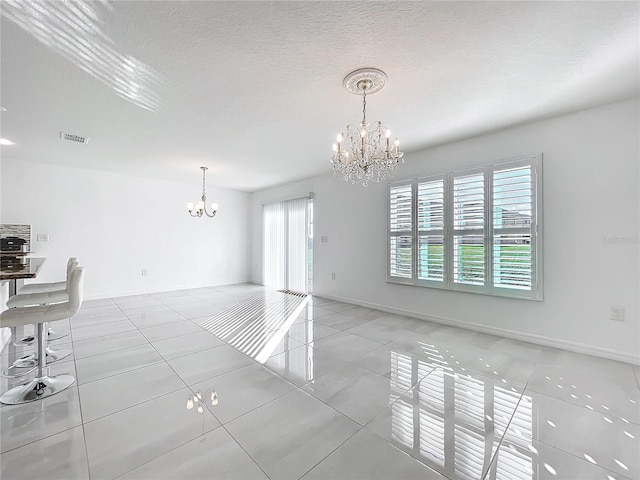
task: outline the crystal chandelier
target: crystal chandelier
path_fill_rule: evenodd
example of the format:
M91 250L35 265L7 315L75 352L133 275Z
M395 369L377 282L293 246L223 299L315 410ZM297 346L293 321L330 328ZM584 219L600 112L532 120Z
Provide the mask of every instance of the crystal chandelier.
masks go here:
M379 121L372 123L367 123L366 114L366 97L381 90L386 85L387 77L383 71L373 68L364 68L352 72L345 77L343 84L346 90L350 93L363 96L363 120L357 125L348 125L345 132L338 134L337 141L333 146L333 155L330 163L335 177L342 177L345 181L360 182L364 187L370 182L378 182L394 176L399 162L403 160L404 153L399 150L399 141L396 136L394 143L390 143L391 131Z
M206 170L209 168L203 166L199 168L201 168L203 172L203 190L201 198L201 201L196 202L194 209L194 203L190 202L187 205L189 213L192 217L201 217L205 214L209 217L213 218L216 214L218 209L218 203L211 203L211 209L212 213L207 212L206 202L205 179Z

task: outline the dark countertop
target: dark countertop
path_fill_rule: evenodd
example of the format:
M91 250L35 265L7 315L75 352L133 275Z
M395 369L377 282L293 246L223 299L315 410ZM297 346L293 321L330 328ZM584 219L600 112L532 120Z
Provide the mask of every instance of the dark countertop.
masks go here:
M20 279L35 278L44 262L46 258L42 257L24 257L18 256L12 257L4 255L0 259L0 280L7 280ZM15 258L15 260L8 260Z

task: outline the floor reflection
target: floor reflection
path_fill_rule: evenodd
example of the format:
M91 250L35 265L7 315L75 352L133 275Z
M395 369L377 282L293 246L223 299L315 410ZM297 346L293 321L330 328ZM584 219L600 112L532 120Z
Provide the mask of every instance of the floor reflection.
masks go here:
M611 470L633 473L634 465L628 466L626 450L606 459L598 457L599 463L586 451L562 446L560 439L571 435L572 426L563 421L568 416L582 414L569 409L563 417L556 410L556 400L512 383L504 374L509 365L493 365L491 354L471 355L459 344L451 344L438 340L432 343L423 335L414 341L404 341L402 346L385 345L384 363L389 362L388 401L384 391L377 416L367 424L367 428L449 479L528 480L564 478L573 471L581 478L591 476L613 480L624 478ZM314 306L310 300L281 292L272 292L253 297L242 304L211 319L205 327L299 387L322 378L341 381L335 370L347 368L347 362L330 350L315 346L314 329ZM567 390L574 397L590 399L597 394L559 377L545 377L561 390ZM623 440L635 441L635 426L621 416ZM601 403L603 423L615 429L616 417L610 415L609 405ZM550 430L561 432L557 438L548 439ZM576 407L594 411L590 403ZM335 387L327 379L323 385L330 390ZM290 337L286 334L295 322L295 331ZM540 443L540 437L550 444ZM359 358L358 365L366 368Z
M521 396L519 391L498 385L494 381L481 379L465 373L455 371L446 363L445 358L434 346L425 344L423 349L430 353L425 358L396 352L391 352L391 364L392 370L390 400L391 404L390 440L397 445L435 470L451 478L481 479L489 468L494 454L505 432L515 410L521 427L531 433L532 426L531 409L516 410ZM520 466L531 463L531 457L518 459ZM508 478L529 478L520 469L519 474ZM406 385L413 384L422 377L418 384L406 393Z
M273 354L288 350L286 343L290 340L286 334L293 323L309 301L310 296L286 291L265 291L237 304L233 307L200 324L204 328L245 354L250 356L260 363L264 363Z

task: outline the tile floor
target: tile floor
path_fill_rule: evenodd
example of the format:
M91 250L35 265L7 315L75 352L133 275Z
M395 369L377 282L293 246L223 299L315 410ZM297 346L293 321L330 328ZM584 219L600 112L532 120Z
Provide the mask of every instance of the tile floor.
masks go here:
M254 285L237 285L86 302L75 318L52 325L59 332L71 333L50 346L72 349L73 355L51 367L53 373L72 373L78 381L69 389L43 401L17 406L0 405L0 462L2 479L154 479L376 479L640 479L640 367L440 325L319 298L305 300L271 292ZM7 347L0 356L3 369L10 359ZM2 380L2 392L14 383Z

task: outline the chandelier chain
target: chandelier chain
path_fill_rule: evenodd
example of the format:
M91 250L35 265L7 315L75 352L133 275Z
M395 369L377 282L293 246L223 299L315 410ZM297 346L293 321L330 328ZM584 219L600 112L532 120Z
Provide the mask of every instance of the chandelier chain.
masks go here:
M364 87L363 90L363 127L366 127L366 87Z

